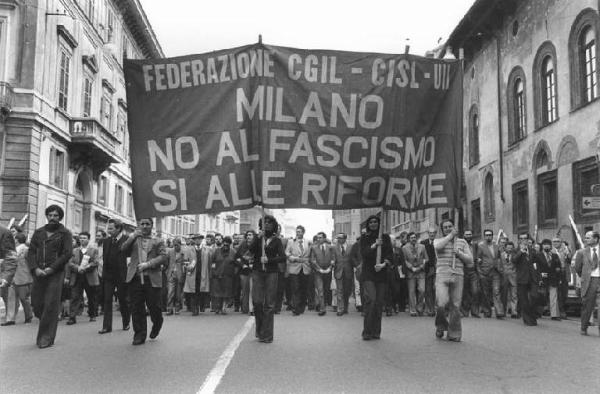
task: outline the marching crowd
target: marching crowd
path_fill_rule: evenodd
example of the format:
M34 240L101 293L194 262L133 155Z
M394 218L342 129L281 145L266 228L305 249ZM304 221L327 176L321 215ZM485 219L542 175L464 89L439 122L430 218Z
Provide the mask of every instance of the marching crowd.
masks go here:
M527 234L519 234L516 243L504 236L495 238L492 230L484 230L482 242L473 242L473 231L465 230L460 239L452 221L444 220L440 226L441 234L434 228L429 229L427 239L419 240L416 232L402 233L393 240L381 232L379 217L371 216L361 236L352 243L340 232L332 242L323 231L307 240L303 225L297 225L295 238L281 237L276 219L268 214L264 220L264 229L228 236L217 233L200 234L164 241L153 234L153 220L140 219L136 230L128 235L119 220L109 219L106 231L98 231L93 244L89 233L83 232L74 237L60 222L65 214L58 205L46 208L48 224L35 231L30 241L18 226L0 229L1 285L5 309L2 326L14 325L21 304L25 323L31 322L34 315L40 319L37 344L41 349L53 345L59 320L66 319L66 325L74 325L84 310L84 292L87 299L87 315L92 322L102 315L100 334L111 333L113 309L116 299L123 330L134 329L133 345L143 344L147 336L147 314L153 324L148 337L157 338L166 315L176 315L184 311L192 315L240 313L255 315L257 339L268 344L274 339L274 315L287 311L296 317L309 310L323 317L329 311L340 317L350 312L350 302L364 317L363 340L380 339L382 316L406 312L413 316L435 316L436 336L461 341L461 317L522 318L525 325L533 326L547 313L553 321L566 318L566 303L571 270L575 270L581 279L581 334L586 335L595 308L600 300L600 270L598 263L599 233L589 231L585 236L586 247L573 254L566 242L558 238L537 243Z

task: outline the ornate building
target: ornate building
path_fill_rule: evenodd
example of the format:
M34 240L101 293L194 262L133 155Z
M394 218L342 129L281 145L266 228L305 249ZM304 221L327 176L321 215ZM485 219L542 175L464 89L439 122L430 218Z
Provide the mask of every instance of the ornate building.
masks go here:
M502 0L477 0L457 26L444 46L433 51L433 55L442 56L451 50L455 58L464 53L463 145L463 202L460 211L460 229L471 228L478 239L484 229L501 230L514 239L518 233L527 232L541 240L558 234L572 244L574 240L569 223L570 214L581 231L600 228L600 175L598 164L600 133L600 104L599 95L600 59L597 55L597 44L600 38L600 3L596 0ZM389 212L387 230L396 235L399 231L415 231L423 236L429 226L435 226L442 218L453 217L453 212L441 208L411 213ZM335 213L336 227L348 220L342 213ZM351 225L354 232L360 222L354 219Z

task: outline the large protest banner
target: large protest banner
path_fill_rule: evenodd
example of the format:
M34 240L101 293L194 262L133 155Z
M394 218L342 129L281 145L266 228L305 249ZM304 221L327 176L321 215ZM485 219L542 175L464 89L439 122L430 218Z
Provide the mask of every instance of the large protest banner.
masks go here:
M124 66L127 91L132 176L136 216L141 217L192 214L249 208L257 204L272 208L343 209L373 207L411 211L431 207L458 206L462 160L462 69L461 62L415 56L300 49L255 44L206 54L165 59L127 60Z

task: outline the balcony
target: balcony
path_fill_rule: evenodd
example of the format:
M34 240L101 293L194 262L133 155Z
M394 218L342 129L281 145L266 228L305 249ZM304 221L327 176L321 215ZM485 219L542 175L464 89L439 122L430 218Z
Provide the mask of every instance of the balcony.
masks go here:
M6 82L0 81L0 120L3 121L7 118L12 108L14 97L14 93L11 85Z
M96 177L107 169L111 164L122 162L116 152L121 150L120 141L111 133L106 130L103 125L93 118L72 118L70 124L71 143L69 147L72 166L86 165L92 168Z

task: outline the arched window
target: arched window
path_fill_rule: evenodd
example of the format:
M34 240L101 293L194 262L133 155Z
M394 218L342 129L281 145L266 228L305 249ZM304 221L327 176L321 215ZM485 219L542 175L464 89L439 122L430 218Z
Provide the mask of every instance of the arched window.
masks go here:
M595 32L589 25L585 30L581 37L579 46L584 88L583 97L586 102L590 102L598 97L598 81L596 59L596 49Z
M545 125L553 122L558 118L557 107L556 82L556 75L554 67L554 62L552 56L546 56L542 64L542 107L543 111L542 118Z
M548 166L548 155L546 151L542 150L538 153L535 164L535 168L536 170Z
M479 163L479 116L478 111L476 106L474 105L470 111L469 122L469 161L471 167Z
M494 190L493 175L490 173L488 173L485 178L484 185L484 215L486 223L493 222L495 219L495 197Z
M525 75L522 68L518 66L511 71L509 76L507 89L508 95L508 115L509 121L508 126L508 141L510 145L526 137L527 131L525 79Z
M540 128L558 120L558 95L557 80L556 57L556 51L554 46L551 42L547 41L540 46L536 55L533 66L534 86L534 95L536 128Z
M598 79L599 76L600 62L597 55L597 48L598 36L600 29L600 18L595 10L588 8L582 11L576 18L571 28L569 39L570 85L571 89L571 105L574 110L598 98L599 94Z

